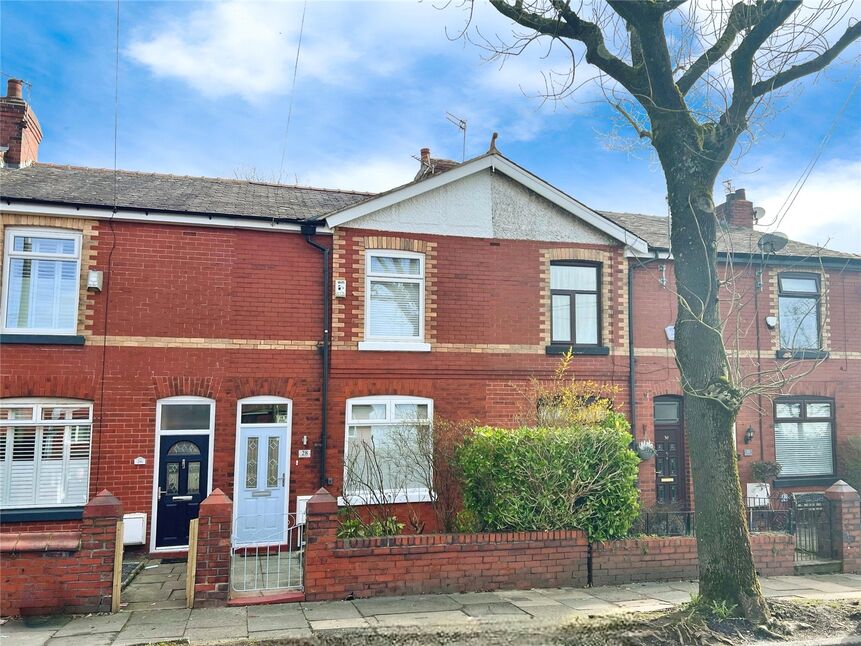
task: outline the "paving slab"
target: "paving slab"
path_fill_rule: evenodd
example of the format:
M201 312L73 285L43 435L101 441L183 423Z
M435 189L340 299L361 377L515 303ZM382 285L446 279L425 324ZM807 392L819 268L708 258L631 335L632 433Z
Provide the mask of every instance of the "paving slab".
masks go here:
M493 603L485 603L465 604L462 609L465 614L471 617L482 617L502 615L509 616L528 616L527 612L508 602L495 602Z
M191 644L210 644L215 642L247 638L248 634L247 630L244 624L233 626L223 626L207 628L190 628L185 631L184 638Z
M313 633L310 628L294 628L290 629L285 629L270 631L249 632L248 638L251 640L275 640L298 639L307 639L312 637Z
M255 614L253 615L249 613L247 620L247 625L249 633L287 629L293 629L308 628L309 624L301 610L284 612L282 608L282 613Z
M244 632L247 626L247 607L220 607L218 608L209 608L193 609L189 618L187 626L187 630L207 629L225 627L232 627L241 626Z
M644 596L634 591L621 588L604 588L599 587L590 589L590 594L594 597L605 601L616 602L642 600Z
M362 617L333 619L310 621L310 626L313 631L321 631L338 630L358 628L365 628L369 626L367 618Z
M101 633L93 635L78 635L59 637L54 637L47 641L46 646L110 646L113 642L118 633Z
M519 607L525 609L542 606L562 606L563 604L557 599L553 599L549 597L543 597L535 595L528 597L507 597L506 600Z
M426 612L390 614L376 616L368 618L368 624L375 626L404 626L419 625L423 626L440 625L449 625L471 623L476 621L460 611L440 611L438 612Z
M589 599L577 599L565 600L562 604L566 607L587 612L592 612L599 613L604 610L610 610L618 607L614 603L605 601L594 597ZM526 611L531 611L528 607Z
M819 577L807 576L802 578L797 583L797 587L801 587L808 588L825 592L851 592L856 588L838 584Z
M427 613L443 611L459 611L460 605L448 596L444 595L426 595L428 596L385 597L370 599L359 599L352 602L363 616L392 614L415 613Z
M622 601L616 602L616 605L633 612L649 612L673 608L675 604L665 602L655 599L637 599L639 600Z
M467 593L456 593L448 594L447 596L457 603L465 604L484 603L495 603L505 601L500 595L495 592L469 592Z
M186 630L186 626L185 622L175 622L171 623L155 624L150 623L131 625L126 626L119 634L115 641L126 643L142 643L162 641L169 639L177 639L182 637Z
M14 646L43 646L50 640L53 635L53 631L26 630L19 632L10 632L6 631L6 626L4 626L0 635L0 644L14 644Z
M361 614L352 602L336 601L331 602L309 602L301 604L304 615L309 621L314 620L330 620L360 618Z
M122 630L129 618L128 614L119 613L112 615L95 615L77 618L69 622L55 633L54 637L59 637L83 635L95 635L103 633L116 633Z
M45 615L43 616L30 616L10 621L3 625L2 629L5 633L9 629L13 629L17 626L18 628L32 630L30 629L41 630L58 630L73 620L73 617L66 615Z
M561 604L555 604L553 605L536 605L523 608L523 610L533 617L539 619L557 619L572 618L585 615L584 611L568 606Z
M190 617L191 610L186 608L181 609L172 609L152 611L143 611L128 613L130 617L125 627L127 629L134 626L157 624L165 625L170 624L180 624L185 625Z
M164 591L162 583L149 583L147 584L131 585L122 592L121 597L122 601L127 602L154 602L167 599L170 591Z
M138 611L153 611L173 609L185 609L187 605L185 599L164 600L155 602L123 602L122 607L123 611L131 612Z

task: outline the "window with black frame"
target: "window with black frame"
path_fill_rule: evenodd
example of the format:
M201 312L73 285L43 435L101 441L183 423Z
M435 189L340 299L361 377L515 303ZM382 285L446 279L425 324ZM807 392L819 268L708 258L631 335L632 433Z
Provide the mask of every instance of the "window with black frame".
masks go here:
M551 342L555 345L582 346L599 346L601 342L600 325L600 264L565 261L551 263L550 271L551 287Z
M803 397L779 398L775 403L775 444L776 460L782 467L780 475L785 478L819 476L831 476L834 472L834 407L833 400L823 398Z
M779 339L781 349L794 350L820 350L820 319L819 315L820 293L820 276L812 273L779 273L778 280Z

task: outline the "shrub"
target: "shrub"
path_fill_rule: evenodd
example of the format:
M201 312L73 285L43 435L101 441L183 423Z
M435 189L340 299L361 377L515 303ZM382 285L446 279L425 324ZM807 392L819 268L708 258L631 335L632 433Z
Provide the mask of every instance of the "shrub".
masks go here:
M458 450L456 456L463 482L463 501L465 511L473 516L479 528L485 531L538 531L579 528L585 531L591 540L599 541L624 537L637 516L639 506L636 486L639 458L628 446L631 440L628 423L621 414L608 410L599 424L550 428L520 428L511 430L487 427L474 429Z
M752 464L751 472L754 481L758 482L769 483L779 476L783 466L776 462L758 461Z

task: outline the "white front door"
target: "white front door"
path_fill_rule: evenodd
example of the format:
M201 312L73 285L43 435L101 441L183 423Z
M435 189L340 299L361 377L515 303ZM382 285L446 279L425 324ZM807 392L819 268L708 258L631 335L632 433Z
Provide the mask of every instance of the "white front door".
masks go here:
M240 426L238 437L238 448L239 458L235 474L236 488L234 531L234 544L277 544L283 541L287 525L286 504L288 499L290 426L256 425Z

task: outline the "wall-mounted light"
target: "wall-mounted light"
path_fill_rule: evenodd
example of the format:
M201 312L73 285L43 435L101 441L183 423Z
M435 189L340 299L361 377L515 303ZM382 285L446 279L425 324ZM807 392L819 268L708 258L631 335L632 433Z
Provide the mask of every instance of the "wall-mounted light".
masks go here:
M666 264L659 264L659 283L662 287L667 285L666 270Z
M744 436L744 440L745 444L750 444L754 437L754 432L753 427L749 426L746 431Z
M778 324L778 320L776 316L770 316L765 316L765 322L768 329L771 330L775 330Z

